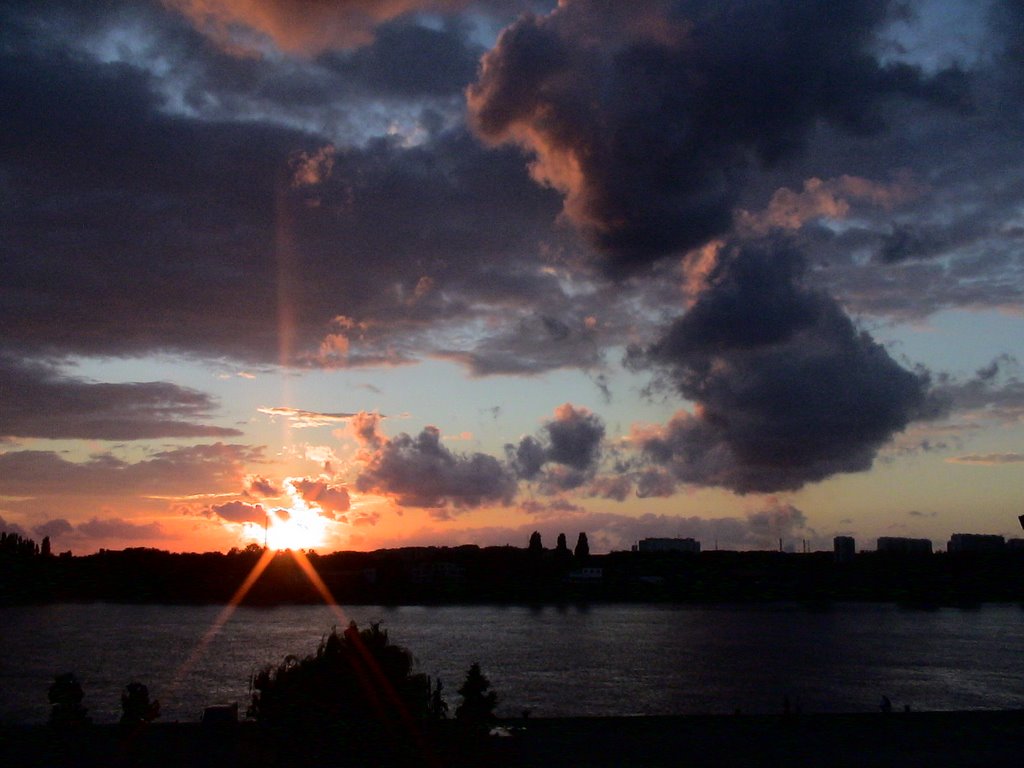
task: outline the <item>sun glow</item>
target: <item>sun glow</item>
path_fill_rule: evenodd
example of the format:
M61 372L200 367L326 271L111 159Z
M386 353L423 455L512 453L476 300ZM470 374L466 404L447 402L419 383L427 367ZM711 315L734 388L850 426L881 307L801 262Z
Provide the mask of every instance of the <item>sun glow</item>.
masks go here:
M274 550L307 550L325 545L327 534L327 520L316 510L297 504L290 509L273 511L268 517L269 522L265 533L267 548Z

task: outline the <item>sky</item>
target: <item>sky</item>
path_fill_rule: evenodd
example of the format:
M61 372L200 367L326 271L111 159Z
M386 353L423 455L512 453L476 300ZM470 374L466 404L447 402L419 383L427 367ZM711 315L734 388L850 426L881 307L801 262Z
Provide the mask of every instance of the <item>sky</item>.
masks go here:
M253 543L325 551L464 544L524 546L535 529L547 546L585 530L593 553L620 550L647 536L694 536L706 549L827 548L838 534L872 550L878 536L929 537L940 550L953 532L1019 535L1024 493L1024 4L1017 0L536 1L522 0L0 0L0 527L78 554L140 546L177 551L223 551Z

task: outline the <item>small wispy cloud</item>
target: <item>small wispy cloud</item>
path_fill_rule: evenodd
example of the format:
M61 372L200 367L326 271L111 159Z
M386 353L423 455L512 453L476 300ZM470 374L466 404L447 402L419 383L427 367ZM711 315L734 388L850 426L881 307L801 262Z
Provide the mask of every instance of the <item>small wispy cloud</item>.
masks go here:
M287 418L295 428L305 428L320 427L345 422L352 418L356 413L341 412L335 413L318 412L287 407L259 407L258 412L273 416L279 416Z
M999 465L1024 463L1024 454L1020 453L992 453L988 454L975 454L946 458L947 463L961 464L994 466Z

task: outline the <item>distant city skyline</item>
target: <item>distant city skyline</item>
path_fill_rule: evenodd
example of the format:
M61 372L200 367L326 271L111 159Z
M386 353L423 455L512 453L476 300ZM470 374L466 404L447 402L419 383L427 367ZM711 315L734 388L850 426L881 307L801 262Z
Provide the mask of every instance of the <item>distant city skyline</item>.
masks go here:
M733 549L771 549L781 539L829 550L834 536L928 538L943 548L953 532L1020 537L1024 481L1024 10L1012 0L757 2L481 0L302 4L174 0L48 1L0 5L0 75L6 105L0 117L0 527L78 554L134 546L198 552L259 544L327 551L470 543L523 545L536 529L550 548L559 533L587 532L592 553L625 550L644 537L687 537Z

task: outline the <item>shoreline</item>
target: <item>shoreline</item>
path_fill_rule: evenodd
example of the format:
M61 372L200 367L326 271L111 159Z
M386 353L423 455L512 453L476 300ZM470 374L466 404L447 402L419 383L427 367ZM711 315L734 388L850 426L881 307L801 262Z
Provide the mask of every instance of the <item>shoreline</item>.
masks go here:
M763 715L707 715L539 718L497 720L494 724L507 734L473 743L453 720L427 725L423 735L436 751L436 759L422 763L442 765L544 766L604 768L614 766L823 766L917 766L931 768L962 766L1018 766L1024 753L1024 709L919 712ZM246 721L216 728L195 723L155 723L131 735L117 725L85 726L76 732L60 734L46 725L0 726L0 763L13 766L152 766L158 768L174 766L247 767L343 765L403 765L417 762L407 759L386 760L372 747L358 744L359 732L354 729L338 742L350 750L327 749L299 759L288 745L295 745L295 734L272 734Z

